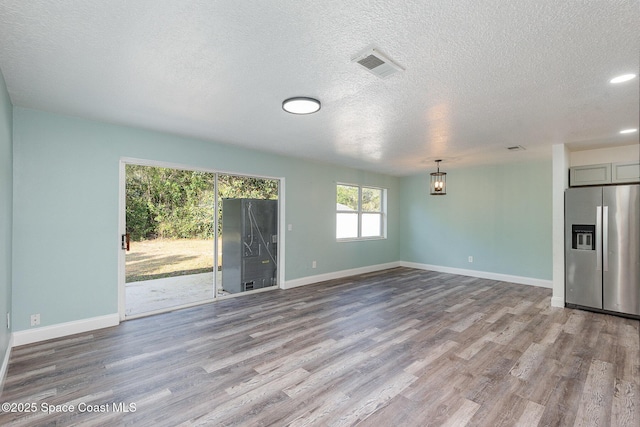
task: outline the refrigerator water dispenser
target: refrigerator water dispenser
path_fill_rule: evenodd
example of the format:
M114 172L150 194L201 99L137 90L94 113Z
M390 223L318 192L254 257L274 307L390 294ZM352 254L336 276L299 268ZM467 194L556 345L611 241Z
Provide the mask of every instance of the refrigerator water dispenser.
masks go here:
M572 225L572 249L579 250L595 250L595 225Z

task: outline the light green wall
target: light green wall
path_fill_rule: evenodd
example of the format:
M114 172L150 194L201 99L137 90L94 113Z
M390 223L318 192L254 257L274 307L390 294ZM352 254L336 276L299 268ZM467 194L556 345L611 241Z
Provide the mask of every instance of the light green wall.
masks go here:
M293 231L286 231L285 278L290 280L366 266L402 261L505 274L547 280L551 278L551 162L543 161L494 166L473 167L448 171L448 195L444 197L427 196L428 174L400 178L270 154L199 140L19 108L13 108L13 292L12 296L14 331L29 329L29 314L40 313L43 326L117 313L117 268L119 245L118 222L118 160L125 157L167 162L214 170L285 178L285 222L293 225ZM340 243L335 242L335 182L354 183L388 188L388 240ZM7 112L3 116L9 137L6 152L11 150L11 106L6 97ZM11 161L1 171L11 181ZM317 269L310 268L312 260L317 260ZM474 256L474 264L466 262L469 255ZM0 260L10 264L10 254ZM3 201L12 198L3 194Z
M9 343L10 335L6 325L6 313L11 312L11 301L12 249L11 245L12 241L13 179L13 163L12 122L13 108L2 73L0 70L0 366Z
M551 235L551 160L490 166L482 166L447 170L447 196L428 196L428 173L401 178L401 260L409 262L550 280L552 276ZM473 263L468 263L468 256L473 256Z
M117 313L117 261L119 248L118 213L119 160L123 157L153 160L223 171L285 178L285 218L294 231L286 231L285 276L288 280L399 260L399 178L269 154L193 139L19 108L14 108L14 183L13 318L15 331L29 329L29 314L40 313L43 326ZM363 242L339 243L335 242L335 185L337 181L385 187L389 189L389 212L388 239ZM312 260L317 260L317 269L311 269Z

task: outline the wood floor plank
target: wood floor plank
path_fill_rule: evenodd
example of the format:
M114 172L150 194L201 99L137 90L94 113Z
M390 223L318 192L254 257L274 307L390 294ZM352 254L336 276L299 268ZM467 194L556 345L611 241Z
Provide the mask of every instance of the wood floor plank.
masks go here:
M392 379L378 386L374 389L368 392L366 397L362 398L356 402L351 403L348 410L343 411L339 417L330 418L326 423L330 426L349 426L354 424L367 418L377 410L385 405L385 403L393 398L417 379L415 376L407 373L400 373Z
M557 323L552 323L550 327L546 328L546 332L543 338L539 341L541 344L549 346L555 343L562 330L562 325Z
M228 419L238 415L243 416L248 411L250 407L259 405L270 399L273 394L273 390L281 390L291 384L299 381L310 374L303 369L300 368L276 378L272 381L262 385L243 394L240 394L237 399L228 400L226 403L215 408L211 411L199 417L187 421L182 425L197 426L208 426L218 423L222 424Z
M358 423L358 427L402 426L427 425L424 417L420 416L425 407L421 404L410 400L400 394L392 399L383 407L376 411L375 416L371 416Z
M20 347L12 350L2 396L3 402L33 402L37 405L91 404L98 405L135 404L136 411L44 413L0 412L0 425L92 425L173 426L179 425L298 426L357 425L426 426L430 425L507 426L640 425L640 321L550 306L550 289L402 267L291 289L258 293L159 315L127 321L118 326Z
M616 380L615 389L613 397L611 420L611 425L620 427L633 426L635 422L640 419L640 387L638 384L623 380Z
M544 359L544 354L546 347L540 344L532 343L522 356L510 370L510 374L522 380L530 380L532 376L536 373L536 368L541 364Z
M465 426L474 415L480 407L477 403L465 399L462 404L451 417L448 418L442 426L443 427L452 427Z
M286 425L290 427L300 427L322 425L324 420L328 418L331 414L335 413L337 409L343 406L351 398L340 391L333 392L325 397L326 400L316 399L312 399L305 407L305 411L291 419L283 418L282 423L274 424L272 425ZM268 422L263 425L269 425Z
M612 400L614 394L602 392L605 390L609 390L615 385L614 380L614 370L612 364L598 360L594 360L591 364L578 409L574 426L605 426L610 425Z
M417 374L422 371L430 364L437 359L441 357L453 349L457 348L459 344L455 342L447 340L439 345L435 346L432 350L428 352L427 356L421 359L414 362L406 368L405 367L405 372L412 374Z
M530 401L527 403L524 411L515 424L515 426L520 427L530 427L539 425L540 420L544 411L544 406Z

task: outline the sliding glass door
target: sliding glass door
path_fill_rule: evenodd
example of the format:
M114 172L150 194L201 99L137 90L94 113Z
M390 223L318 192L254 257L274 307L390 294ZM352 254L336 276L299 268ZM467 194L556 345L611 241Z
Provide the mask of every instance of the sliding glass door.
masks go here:
M126 168L126 223L125 244L127 247L125 268L126 316L134 316L213 299L214 272L215 206L215 173L129 164Z
M123 230L120 244L124 255L121 284L121 318L131 318L207 302L217 298L270 288L278 285L279 199L280 180L276 179L217 173L209 171L183 169L164 165L144 164L123 162L121 190L124 194Z

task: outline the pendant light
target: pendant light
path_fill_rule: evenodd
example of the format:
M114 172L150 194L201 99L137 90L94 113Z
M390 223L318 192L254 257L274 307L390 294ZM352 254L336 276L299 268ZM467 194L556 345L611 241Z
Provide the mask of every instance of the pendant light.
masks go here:
M439 172L439 163L443 160L435 160L437 167L437 172L430 174L430 195L446 195L446 172Z

